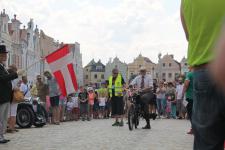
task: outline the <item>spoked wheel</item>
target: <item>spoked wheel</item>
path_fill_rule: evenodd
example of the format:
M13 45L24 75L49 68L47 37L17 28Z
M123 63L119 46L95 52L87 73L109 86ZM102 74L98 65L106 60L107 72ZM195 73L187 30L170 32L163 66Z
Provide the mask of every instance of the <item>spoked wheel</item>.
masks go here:
M139 126L139 121L140 117L136 114L133 121L134 121L135 129L137 129L138 124Z
M134 106L132 104L128 112L128 126L130 131L134 130L133 129L134 124L135 114Z

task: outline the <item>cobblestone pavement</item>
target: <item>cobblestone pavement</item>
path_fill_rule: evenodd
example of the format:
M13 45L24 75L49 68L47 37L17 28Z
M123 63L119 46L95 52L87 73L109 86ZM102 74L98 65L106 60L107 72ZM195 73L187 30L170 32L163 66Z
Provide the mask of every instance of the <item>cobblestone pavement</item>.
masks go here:
M170 120L164 119L151 121L152 130L144 130L140 128L145 124L142 120L139 129L129 131L126 123L124 127L112 127L113 119L109 119L105 120L93 120L89 122L84 122L80 121L74 122L67 122L63 123L59 126L55 125L48 125L42 128L38 128L22 129L17 133L11 134L7 134L6 137L12 141L4 145L0 145L0 150L73 150L71 149L78 150L191 150L193 143L193 135L187 135L186 132L189 128L190 124L187 120Z

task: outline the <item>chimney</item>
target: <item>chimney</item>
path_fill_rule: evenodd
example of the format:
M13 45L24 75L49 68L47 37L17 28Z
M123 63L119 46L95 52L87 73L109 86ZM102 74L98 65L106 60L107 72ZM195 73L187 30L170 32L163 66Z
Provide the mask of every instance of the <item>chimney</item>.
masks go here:
M16 14L14 14L14 20L16 20Z

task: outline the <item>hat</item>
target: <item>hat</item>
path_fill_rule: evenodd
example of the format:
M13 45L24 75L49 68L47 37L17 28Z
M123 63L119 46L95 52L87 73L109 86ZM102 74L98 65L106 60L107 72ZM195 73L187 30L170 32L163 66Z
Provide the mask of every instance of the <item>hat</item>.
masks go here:
M140 71L146 71L146 67L142 66L140 69Z
M6 46L4 45L0 45L0 53L8 53L8 51L6 51Z
M87 91L88 90L89 91L93 91L93 88L92 87L88 87Z

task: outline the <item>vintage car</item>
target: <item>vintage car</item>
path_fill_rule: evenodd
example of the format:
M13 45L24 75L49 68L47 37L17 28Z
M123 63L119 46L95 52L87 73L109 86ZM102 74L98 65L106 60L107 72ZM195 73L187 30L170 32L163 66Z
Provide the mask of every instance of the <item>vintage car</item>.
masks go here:
M46 110L42 103L39 99L37 96L37 98L29 97L30 98L25 98L24 102L22 102L18 104L16 120L18 126L22 128L29 128L33 125L36 127L42 127L47 124L48 115Z

